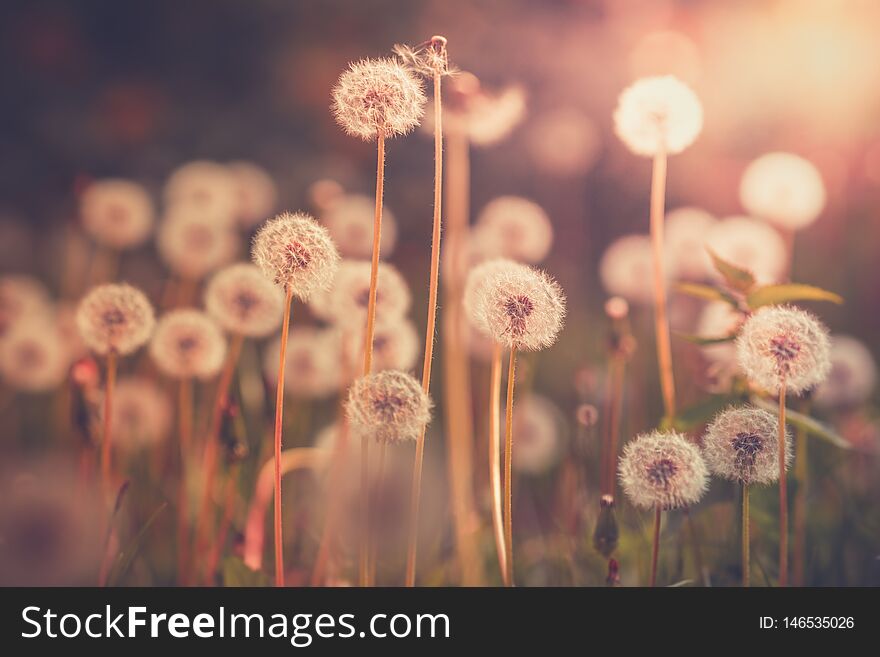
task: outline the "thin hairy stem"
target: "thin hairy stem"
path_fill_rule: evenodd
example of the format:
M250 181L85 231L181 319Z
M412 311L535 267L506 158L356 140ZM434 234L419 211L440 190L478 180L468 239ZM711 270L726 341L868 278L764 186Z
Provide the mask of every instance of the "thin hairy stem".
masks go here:
M623 358L616 356L611 359L609 369L609 395L607 405L608 411L606 445L607 452L604 460L606 469L600 474L603 481L602 488L605 493L614 497L615 489L620 420L622 408L623 388L625 376L625 362Z
M105 393L103 402L103 421L101 455L101 464L102 484L107 500L111 499L112 492L111 471L112 418L112 409L118 357L115 351L111 349L107 354L106 365Z
M749 505L749 488L748 484L744 483L742 489L742 586L746 588L750 586L750 524L749 520L750 516Z
M189 577L189 505L187 484L188 480L188 463L191 450L193 419L193 382L191 378L183 378L179 383L178 409L180 461L179 468L177 539L178 543L177 562L178 582L181 585L187 585Z
M500 413L500 396L502 367L501 363L502 353L502 346L498 343L494 343L492 351L490 381L489 404L489 476L492 498L492 518L496 551L502 576L506 579L507 573L507 554L505 544L505 534L502 509L501 476Z
M292 288L288 285L286 291L282 328L278 375L277 380L274 434L274 526L275 572L275 586L284 587L283 545L281 503L281 458L284 394L284 381L286 354L292 303Z
M651 570L650 587L655 587L656 585L659 549L661 518L662 510L658 504L655 508L653 531Z
M779 576L778 583L780 587L786 587L788 582L788 517L787 484L785 455L786 441L786 391L787 387L785 378L783 378L779 392L778 440L779 480Z
M671 347L670 331L667 314L667 302L664 260L664 230L665 196L667 161L666 153L661 151L653 158L650 207L650 227L653 257L653 273L655 316L655 333L660 380L666 419L673 419L676 411L675 391Z
M513 345L510 349L508 375L505 421L504 472L504 488L505 510L504 522L505 534L506 565L504 581L505 586L514 587L513 568L512 511L512 470L513 436L512 428L513 418L513 405L515 378L516 356L517 348Z

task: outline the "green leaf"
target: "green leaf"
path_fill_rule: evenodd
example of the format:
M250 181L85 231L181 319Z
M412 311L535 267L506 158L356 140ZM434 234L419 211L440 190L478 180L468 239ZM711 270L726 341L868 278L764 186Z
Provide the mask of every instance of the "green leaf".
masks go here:
M265 587L269 586L269 579L263 572L251 569L239 557L228 557L223 561L222 572L224 586L231 587Z
M676 337L678 337L688 342L702 346L706 346L734 341L736 337L735 335L716 337L705 337L682 333L680 332L675 332Z
M691 406L680 411L676 416L673 424L674 428L680 431L687 431L695 428L705 423L725 408L733 404L740 403L742 398L735 395L725 395L713 395Z
M113 586L119 583L126 574L132 563L139 551L149 530L159 516L168 506L167 502L163 502L152 514L135 537L119 554L114 564L113 569L108 578L108 586Z
M779 304L795 301L826 301L841 305L844 301L840 295L811 285L793 283L789 284L770 285L759 287L748 294L747 299L748 306L753 310L763 306Z
M710 301L723 301L737 308L739 304L733 296L724 290L708 285L684 282L679 282L675 284L674 289L683 294Z
M722 275L729 286L733 289L741 292L748 293L754 286L756 282L752 273L721 258L710 249L707 249L717 271Z
M809 416L786 408L786 423L804 431L808 434L821 438L839 448L848 450L852 448L851 444L830 427ZM752 396L751 401L754 405L772 412L778 412L778 404L774 401L770 401L757 396Z

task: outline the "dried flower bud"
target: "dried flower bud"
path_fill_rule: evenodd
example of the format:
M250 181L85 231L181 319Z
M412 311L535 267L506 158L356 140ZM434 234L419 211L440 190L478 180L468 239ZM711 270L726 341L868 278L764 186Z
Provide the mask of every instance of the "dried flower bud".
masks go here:
M621 93L614 115L615 131L617 135L634 154L651 157L660 153L677 154L692 144L702 130L703 112L699 99L688 86L673 76L659 76L639 79Z
M302 212L293 213L285 212L266 222L259 230L253 241L252 256L254 261L268 278L300 299L307 300L314 291L329 288L339 264L339 254L326 228L320 225L310 216Z
M747 484L771 484L779 478L779 467L778 420L775 414L750 406L729 408L719 413L707 428L703 441L703 455L707 465L713 473L725 478ZM790 437L786 431L785 455L787 469L792 457Z
M154 222L154 211L152 202L146 190L140 185L131 181L110 179L94 182L85 189L80 200L80 213L85 230L99 243L114 249L121 250L135 247L143 243L150 235Z
M249 337L264 337L276 331L281 325L283 310L283 295L277 287L263 275L257 266L249 263L238 263L225 268L214 275L207 285L205 293L205 306L208 313L227 331Z
M758 284L769 284L779 282L786 274L788 257L785 243L777 231L763 222L747 217L736 216L727 218L717 223L708 231L705 242L709 249L722 259L747 270L753 274ZM712 275L717 279L721 278L712 264L708 251L704 251L707 265Z
M278 196L278 192L274 181L268 172L258 165L244 161L236 161L228 164L227 169L234 179L237 198L237 203L235 214L240 227L249 230L261 222L275 210Z
M824 381L831 368L829 355L830 345L827 328L811 314L792 306L766 306L758 310L745 321L736 342L739 365L750 381L773 394L778 394L784 381L788 392L798 394Z
M708 477L707 469L699 450L682 435L674 431L666 432L653 431L636 437L625 446L619 465L619 476L624 491L635 506L644 509L660 508L666 510L697 503L706 490Z
M193 309L179 309L167 313L160 318L150 345L150 354L160 371L171 377L181 379L196 377L206 380L216 375L222 367L226 351L226 341L218 325L204 312Z
M600 508L593 536L593 546L598 552L607 558L613 553L617 546L619 538L619 530L615 512L614 498L610 495L602 495L600 499Z
M836 335L832 337L830 353L831 367L828 378L817 387L812 399L821 408L851 408L867 401L873 393L877 378L877 369L876 362L871 352L861 341L848 336Z
M408 440L416 440L421 434L423 427L430 421L432 402L417 380L409 374L394 370L387 370L382 372L371 374L357 379L350 388L346 411L353 430L359 435L372 437L378 442L398 442Z
M321 221L338 247L343 258L370 259L372 252L372 247L375 205L373 199L357 194L350 194L337 199L330 204L321 215ZM396 218L387 207L383 209L380 248L383 256L390 256L396 244L397 236Z
M773 152L764 155L751 162L744 172L740 184L740 200L749 213L789 230L799 230L813 223L824 209L826 198L825 187L820 173L812 163L796 155L782 152Z
M155 323L155 318L153 308L146 296L139 289L124 284L105 284L94 287L81 301L78 307L76 321L83 340L89 348L99 354L106 354L112 351L121 355L130 354L146 343L152 333Z
M198 280L234 260L240 247L238 235L229 225L218 222L206 214L172 210L172 213L163 220L159 227L157 238L157 247L160 255L169 268L180 277L191 280Z
M60 385L64 380L69 362L66 351L57 330L45 320L35 318L22 320L13 327L0 342L0 377L8 386L28 392L40 392L52 389Z
M402 64L396 60L388 58L362 60L349 65L349 69L342 74L333 90L333 112L337 121L348 134L369 141L376 139L379 134L390 137L406 134L417 126L422 117L426 100L420 81Z
M533 264L542 261L549 253L553 240L553 230L548 216L539 205L524 198L513 196L501 196L489 202L479 214L475 229L487 250L486 255L490 257L502 257L521 262Z
M553 345L562 326L565 310L565 300L561 289L555 281L543 272L506 260L491 260L473 269L468 277L464 297L465 308L475 326L501 344L526 350L537 350Z
M615 240L606 250L602 256L599 265L600 278L607 293L623 298L631 303L642 305L649 305L653 303L653 293L650 283L653 273L653 258L650 240L647 235L628 235Z

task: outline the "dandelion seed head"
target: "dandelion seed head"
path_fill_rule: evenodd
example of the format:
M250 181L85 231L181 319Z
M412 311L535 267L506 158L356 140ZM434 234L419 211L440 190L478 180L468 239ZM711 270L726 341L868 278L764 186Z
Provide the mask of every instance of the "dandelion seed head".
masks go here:
M465 288L464 301L466 310L474 326L501 344L523 350L538 350L553 345L562 326L565 313L565 298L559 285L544 272L505 259L489 261L473 269L469 275Z
M526 145L533 160L540 168L552 174L565 177L583 175L589 171L598 158L602 144L599 130L593 121L580 110L570 107L564 107L546 112L537 117L528 129Z
M562 455L562 436L560 430L561 423L559 410L549 399L531 392L518 400L513 410L513 427L514 445L512 466L516 471L531 475L539 475L547 472L558 463Z
M719 476L748 485L753 484L770 484L776 481L779 475L779 465L778 420L776 414L750 406L728 408L717 415L707 428L703 441L703 456L710 471ZM792 457L790 434L786 431L785 454L786 470Z
M344 195L330 204L321 215L321 223L326 227L337 246L343 258L370 259L372 251L375 204L373 199L358 194ZM380 245L382 256L391 256L397 241L397 223L393 213L387 208L383 209Z
M419 335L413 322L404 318L397 318L390 321L378 322L374 327L373 344L372 371L394 370L409 371L414 368L421 351L421 344ZM365 340L363 330L357 330L346 331L349 336L348 355L361 356Z
M620 297L633 304L640 305L649 305L653 303L652 281L653 271L653 257L650 239L645 235L629 235L616 239L606 250L599 261L599 273L602 284L608 294Z
M265 276L300 299L307 300L315 292L329 287L339 265L340 256L326 228L320 225L310 216L301 212L293 213L285 212L263 224L253 240L252 257Z
M189 214L201 214L213 221L231 226L234 222L239 204L239 190L236 178L232 171L224 165L209 161L194 161L183 165L174 171L166 183L164 193L166 204Z
M788 393L800 394L825 380L831 368L830 353L830 343L827 328L811 314L792 306L764 306L745 320L736 342L737 357L740 367L750 381L772 394L778 394L784 379Z
M706 236L705 245L720 258L751 272L758 284L764 285L778 282L783 279L787 270L788 257L785 243L777 231L765 223L748 217L736 216L720 221L710 228ZM708 250L704 247L703 251L706 265L712 276L717 279L721 278L713 266Z
M478 79L470 73L463 73L451 79L444 103L443 114L444 131L465 135L471 144L478 146L490 146L503 140L524 120L526 113L526 93L522 87L514 85L497 90L489 91L481 87ZM427 119L424 126L426 130L433 131L433 108L429 106Z
M173 210L160 224L157 237L157 247L160 255L170 270L182 278L190 280L200 280L212 272L228 264L234 260L240 248L239 236L229 225L215 221L210 216L199 213L191 213Z
M217 323L204 312L189 308L170 311L160 318L150 344L150 354L160 371L167 376L178 379L196 378L208 379L218 374L223 364L226 352L226 341Z
M27 318L46 316L50 314L51 304L49 292L41 282L31 276L12 274L0 276L0 336L2 336L18 322Z
M307 193L310 202L319 212L323 212L327 210L334 204L346 196L345 190L341 183L335 180L327 178L322 178L310 184Z
M153 447L166 440L170 433L173 419L172 404L167 394L153 381L144 377L130 377L119 380L114 391L112 414L114 444L129 452L135 452Z
M683 207L667 213L664 231L664 247L666 260L670 271L670 278L682 280L700 281L709 278L712 272L706 257L706 242L710 231L716 223L715 217L701 208Z
M369 141L376 139L380 133L387 137L405 135L417 126L423 115L426 98L420 81L407 67L397 60L389 58L367 59L352 63L340 77L332 93L332 109L336 120L348 134Z
M316 303L311 306L318 316L341 327L362 328L368 310L370 286L371 263L367 261L344 260L339 268L328 295L317 298ZM376 305L376 322L381 323L389 323L402 319L409 310L411 303L411 294L405 279L394 266L380 262L377 272Z
M826 192L820 172L811 162L794 154L782 152L772 152L759 157L747 166L740 183L740 201L749 213L789 230L799 230L813 223L825 208Z
M454 69L450 69L446 46L448 41L442 36L434 36L424 44L414 47L398 44L393 47L393 51L404 65L417 74L425 77L432 78L436 75L445 76L455 73Z
M636 507L646 509L658 507L667 510L698 503L707 488L708 478L707 468L698 448L687 440L683 435L673 431L666 432L654 431L637 436L626 445L620 460L619 477L625 493Z
M237 202L235 215L240 226L248 231L261 222L275 210L278 197L278 191L275 183L270 174L263 168L253 163L244 161L235 161L227 164L227 169L233 177L237 196Z
M553 240L553 230L549 217L539 205L524 198L513 196L501 196L489 202L479 214L475 229L487 250L487 255L491 257L501 257L532 264L542 261L550 251Z
M86 345L96 353L104 355L112 351L120 355L130 354L145 344L152 334L156 322L153 307L142 291L123 282L122 284L104 284L92 288L80 302L77 310L76 321L80 333Z
M356 379L350 389L346 408L347 416L352 428L357 435L373 437L377 442L398 442L417 439L421 434L423 427L430 421L432 402L419 383L414 377L404 372L395 370L386 370Z
M615 132L631 151L638 155L652 157L660 153L677 154L692 144L702 130L703 112L699 98L688 86L672 75L640 78L621 93L614 115Z
M154 223L154 209L149 195L142 185L126 180L109 179L92 182L84 191L80 199L80 214L84 229L98 243L117 250L129 249L140 245L150 236Z
M27 392L42 392L58 387L65 379L69 362L68 353L58 331L48 320L35 317L18 322L0 341L0 379L10 387Z
M877 382L877 366L873 354L862 342L852 337L843 335L836 335L831 338L830 358L831 364L828 378L817 387L812 398L815 404L821 408L830 409L852 408L864 403L871 397Z
M342 382L341 369L340 338L336 331L320 330L308 327L292 327L289 332L287 347L285 355L285 372L284 387L287 394L295 398L314 399L328 397L339 389ZM269 383L274 386L277 382L281 339L272 341L264 353L264 372Z
M206 287L205 296L205 309L226 331L248 337L259 338L267 336L279 328L282 321L284 297L279 288L266 278L257 266L250 263L236 263L221 270L213 276Z

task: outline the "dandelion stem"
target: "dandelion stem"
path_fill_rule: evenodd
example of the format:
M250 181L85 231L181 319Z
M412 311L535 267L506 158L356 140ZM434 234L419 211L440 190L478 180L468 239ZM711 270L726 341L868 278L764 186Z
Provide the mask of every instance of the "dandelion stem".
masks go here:
M187 485L188 463L191 450L191 443L193 420L193 395L191 378L184 378L179 381L178 411L180 464L178 495L178 522L177 529L178 551L177 555L178 583L184 586L188 584L189 541L188 532L188 489Z
M653 588L656 584L659 549L659 545L661 521L661 516L662 512L661 508L658 504L655 509L653 532L652 553L650 586Z
M676 408L670 332L667 314L667 303L664 258L664 224L667 157L665 151L660 151L653 160L650 207L650 226L653 254L655 319L655 330L660 380L666 418L670 420L675 416Z
M794 550L792 567L793 573L792 578L794 586L804 586L806 536L807 500L808 472L808 443L806 433L802 428L798 427L796 432L795 455L795 475L797 482L796 496L794 502Z
M506 582L507 574L505 536L502 510L501 479L500 410L501 366L502 348L501 344L496 342L493 346L491 366L489 404L489 456L490 482L492 498L492 516L495 544L501 572Z
M513 441L512 429L516 358L517 347L513 345L510 349L508 375L505 424L504 473L505 518L505 548L506 552L504 586L514 587L513 574L512 508L512 463Z
M283 317L276 394L276 400L274 434L274 538L275 560L275 586L284 587L283 545L281 503L281 457L284 393L284 379L287 343L288 339L292 300L292 287L288 285L286 289L286 293Z
M616 485L617 456L619 435L620 419L622 407L623 387L625 375L625 362L622 356L612 356L609 368L610 387L608 403L607 437L605 442L607 451L605 458L605 471L601 474L604 481L602 486L605 493L614 497Z
M786 418L786 381L783 376L780 387L779 394L778 440L779 480L779 574L778 585L786 588L788 579L788 512L786 466L786 430L785 426Z
M230 388L243 343L243 336L237 333L232 335L225 363L218 380L210 427L207 435L203 457L204 466L206 470L197 525L196 538L197 536L196 552L200 554L204 552L209 541L209 536L211 521L211 502L218 462L219 436L221 428L224 410L226 405Z
M107 353L105 391L103 409L103 424L101 454L102 485L106 494L110 500L112 486L111 479L112 407L117 365L117 353L112 349Z
M748 484L744 483L742 489L742 585L747 588L750 584L750 532L749 521L750 517L749 504L749 488Z
M426 394L430 394L430 388L435 330L440 258L443 157L442 108L441 95L441 71L435 71L433 76L434 90L434 131L435 171L431 261L422 381L422 388ZM420 496L426 427L423 427L416 444L412 481L412 494L407 556L406 586L412 587L415 583Z

